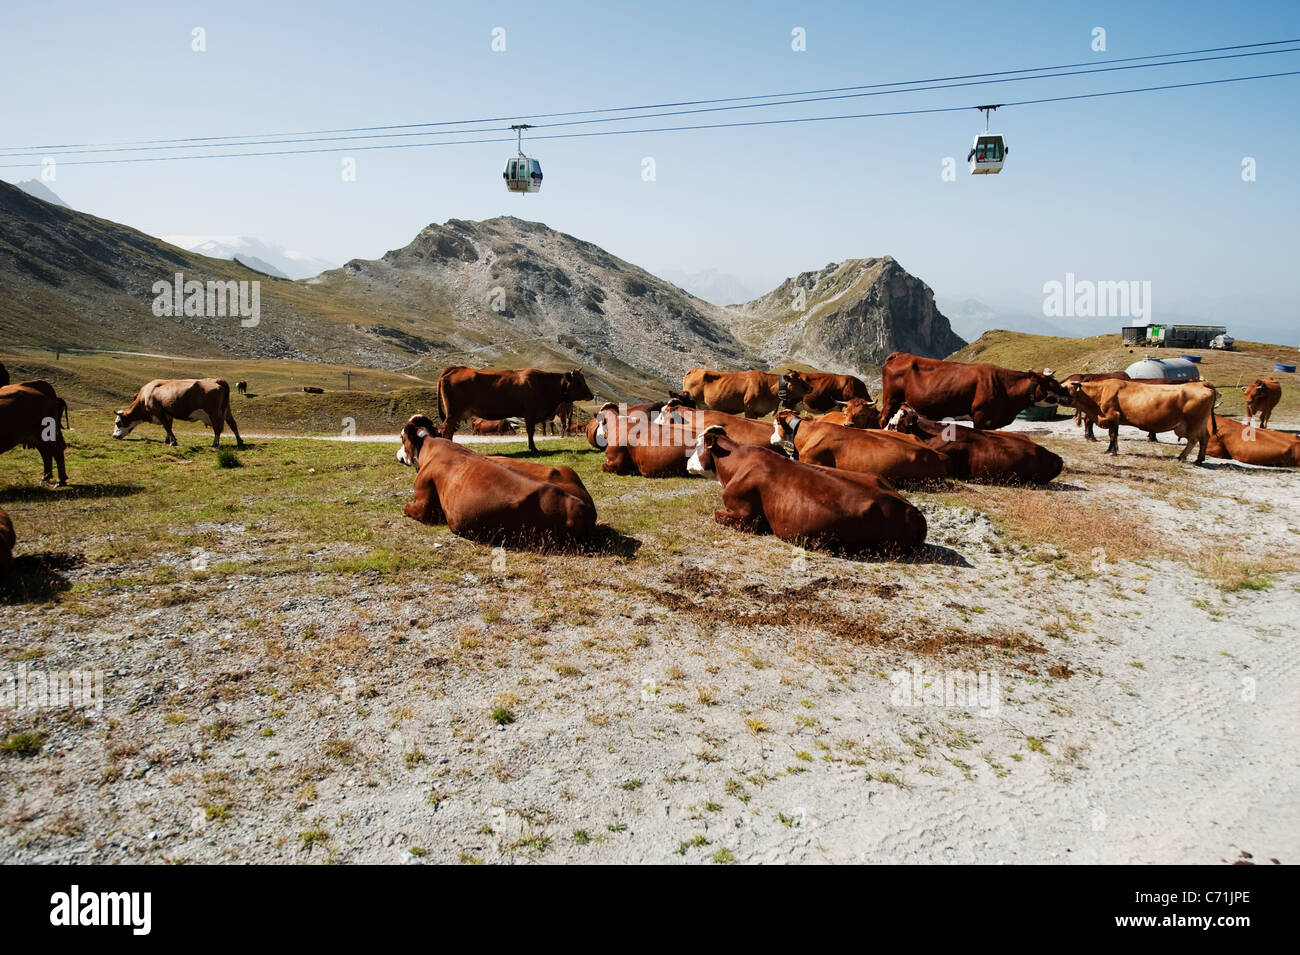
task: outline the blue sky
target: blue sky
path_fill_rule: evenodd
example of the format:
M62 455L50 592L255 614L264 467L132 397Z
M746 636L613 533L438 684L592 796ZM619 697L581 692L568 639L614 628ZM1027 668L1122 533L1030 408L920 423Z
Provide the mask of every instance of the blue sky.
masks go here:
M1004 174L972 178L961 165L982 120L976 111L815 124L538 141L528 150L545 164L545 189L526 198L505 193L499 173L512 147L501 144L102 166L60 165L51 187L74 207L157 234L249 234L341 262L403 246L427 223L510 214L545 222L653 270L722 269L758 286L850 257L891 254L945 299L976 297L1000 309L1038 311L1044 282L1065 278L1152 281L1155 314L1198 315L1300 344L1294 260L1300 209L1300 76L1275 80L1002 110L993 117L1012 149ZM10 146L280 132L448 120L841 86L1152 54L1300 36L1300 3L1038 3L553 3L520 5L526 16L502 16L503 5L415 3L68 3L9 1L0 42L0 141ZM1300 53L1129 72L867 98L675 120L685 122L953 106L1300 69ZM356 159L356 182L341 181L341 155ZM945 156L960 163L955 183L939 176ZM1107 51L1093 53L1091 30L1106 28ZM191 50L192 28L206 30L206 53ZM1242 182L1243 157L1257 161L1257 181ZM10 182L40 174L33 168L0 170ZM791 50L792 28L805 28L807 50ZM496 26L506 27L506 52L490 49ZM656 181L642 180L643 158L654 158Z

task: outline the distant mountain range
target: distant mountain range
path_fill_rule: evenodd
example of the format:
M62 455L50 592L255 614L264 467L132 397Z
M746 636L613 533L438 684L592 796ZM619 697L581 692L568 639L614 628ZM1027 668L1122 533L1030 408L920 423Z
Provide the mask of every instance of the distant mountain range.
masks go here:
M33 179L14 183L18 188L30 195L56 205L66 208L71 208L56 193L39 180Z
M274 278L271 269L286 271L274 247L200 237L197 248L231 253L230 260L191 251L113 222L59 207L0 182L0 340L16 344L133 350L201 357L290 358L391 369L431 379L443 365L584 367L596 393L606 398L644 397L677 385L690 367L744 368L796 362L833 371L868 373L893 349L943 357L966 344L935 305L932 290L890 257L849 260L788 279L768 294L734 308L714 305L594 245L537 223L510 217L429 225L405 246L374 260L356 259L303 281ZM250 328L231 316L156 316L154 285L181 272L186 282L259 281L260 321Z
M303 253L292 251L280 245L263 241L254 237L241 235L228 236L168 235L159 237L164 241L183 249L213 258L239 261L258 271L277 277L296 279L310 278L332 269L337 268L339 264Z
M729 305L746 302L757 297L762 290L732 275L711 268L692 273L679 270L661 269L656 274L706 302L716 305Z

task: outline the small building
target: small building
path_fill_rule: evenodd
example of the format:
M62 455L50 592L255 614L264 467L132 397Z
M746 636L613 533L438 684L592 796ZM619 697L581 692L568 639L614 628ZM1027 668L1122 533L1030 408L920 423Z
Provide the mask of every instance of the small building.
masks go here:
M1126 326L1121 329L1122 340L1125 345L1147 345L1155 347L1176 347L1209 348L1214 340L1221 336L1227 338L1226 326L1216 325L1168 324L1153 324L1138 326Z

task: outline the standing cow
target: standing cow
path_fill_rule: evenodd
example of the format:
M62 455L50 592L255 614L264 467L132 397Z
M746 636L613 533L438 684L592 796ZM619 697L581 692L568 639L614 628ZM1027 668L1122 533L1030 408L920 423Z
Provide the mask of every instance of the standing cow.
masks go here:
M236 382L236 390L241 395L247 395L248 389L248 384L246 380L240 380Z
M1217 392L1208 382L1196 381L1177 384L1155 384L1134 380L1104 380L1089 382L1073 382L1070 386L1072 402L1088 418L1109 431L1110 439L1107 454L1118 454L1118 430L1121 425L1128 425L1150 433L1173 431L1178 437L1188 439L1177 459L1185 462L1194 443L1199 445L1196 463L1203 464L1211 431L1218 432L1213 413Z
M218 446L224 425L229 425L239 448L245 447L231 412L229 383L223 379L197 379L153 380L142 387L128 407L117 412L113 434L114 439L124 439L138 423L149 421L161 425L166 433L165 444L178 445L172 427L173 420L200 421L214 430L213 447Z
M896 352L888 356L883 366L880 418L887 423L905 402L926 417L936 419L969 417L977 428L992 430L1009 425L1020 412L1034 405L1070 405L1070 394L1053 376L1032 371L1021 372L986 363L966 363L945 361Z
M59 419L67 416L67 403L57 395L52 385L43 380L31 380L0 388L0 454L20 445L38 450L43 461L43 481L53 482L53 465L57 465L59 486L65 486L67 482L64 453L66 447Z
M1246 404L1247 424L1253 424L1254 415L1259 414L1259 428L1266 429L1272 412L1280 400L1281 394L1281 386L1279 380L1271 378L1257 379L1243 389Z
M444 369L437 381L439 413L443 420L440 436L451 440L461 420L475 415L491 419L518 417L524 420L530 452L536 453L534 434L537 423L553 413L561 403L590 400L594 397L580 369L559 373L532 368L498 371L455 366Z
M781 408L793 409L810 393L811 387L807 379L797 371L791 370L782 375L756 370L732 372L723 372L700 368L688 370L683 379L683 389L700 409L717 411L753 419L764 417Z
M802 402L807 409L820 414L832 411L837 407L855 399L860 399L870 404L870 397L867 385L856 376L809 372L802 376L810 386L809 392L803 397Z

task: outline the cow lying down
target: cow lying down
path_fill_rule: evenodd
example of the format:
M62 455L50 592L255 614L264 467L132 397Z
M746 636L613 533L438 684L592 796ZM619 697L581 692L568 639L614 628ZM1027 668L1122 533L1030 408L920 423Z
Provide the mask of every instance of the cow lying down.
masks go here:
M619 415L620 407L608 402L594 417L596 427L591 441L595 446L604 448L605 461L602 467L603 472L624 475L637 475L648 478L687 477L686 463L697 437L690 427L679 422L657 423L658 408L627 409L627 415Z
M1212 415L1214 426L1208 442L1207 453L1212 457L1234 460L1252 465L1291 468L1300 467L1300 435L1250 427L1233 419Z
M1025 483L1048 484L1059 475L1063 467L1062 458L1024 436L1004 431L986 431L960 425L952 421L940 422L923 417L909 405L903 404L887 426L891 430L911 435L932 449L947 455L952 464L954 476L962 480L987 483Z
M406 515L425 524L446 523L453 533L471 539L542 547L560 545L591 536L596 524L596 509L588 492L573 468L547 466L498 456L486 457L438 436L435 424L425 415L414 415L401 432L402 447L397 454L398 462L417 468L413 500L404 507Z
M752 531L771 530L776 536L790 543L859 552L898 553L912 551L924 542L928 528L924 516L882 479L872 474L847 472L793 461L770 449L741 444L728 437L723 429L711 426L701 433L687 467L691 473L715 477L721 485L724 508L714 511L717 523Z

